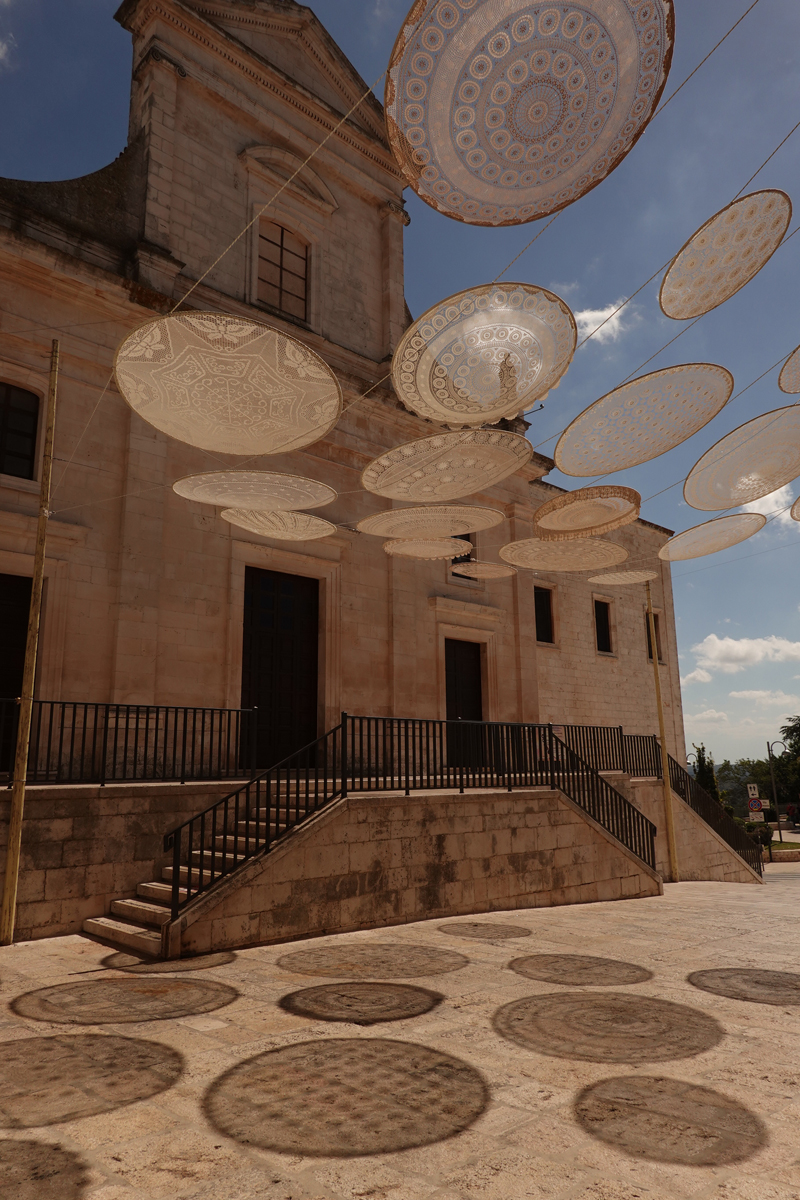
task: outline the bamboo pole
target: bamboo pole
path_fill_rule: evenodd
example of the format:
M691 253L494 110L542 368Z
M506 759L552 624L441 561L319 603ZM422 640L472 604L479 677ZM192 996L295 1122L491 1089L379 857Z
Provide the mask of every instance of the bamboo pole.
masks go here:
M12 945L15 923L26 781L43 585L46 537L50 498L59 355L59 342L53 339L52 346L46 424L34 565L16 746L2 905L0 913L0 945Z
M648 581L646 585L647 597L647 614L653 665L656 701L658 715L661 756L669 863L672 882L679 882L679 875L669 768L669 757L666 742L664 717L660 682L658 650L650 585Z

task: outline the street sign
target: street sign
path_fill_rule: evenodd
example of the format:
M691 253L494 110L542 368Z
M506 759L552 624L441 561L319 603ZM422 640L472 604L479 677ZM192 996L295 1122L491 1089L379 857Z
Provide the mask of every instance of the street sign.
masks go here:
M750 798L748 805L750 811L755 812L761 812L763 807L762 801L757 798Z
M759 789L758 784L751 783L747 785L748 795L749 799L758 799Z

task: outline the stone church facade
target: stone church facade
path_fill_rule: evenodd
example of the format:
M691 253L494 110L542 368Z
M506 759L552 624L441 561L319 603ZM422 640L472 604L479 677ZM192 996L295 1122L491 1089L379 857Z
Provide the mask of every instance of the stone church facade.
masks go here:
M61 338L61 370L37 695L42 699L259 708L285 720L277 754L336 725L340 713L441 718L457 714L456 661L469 709L484 720L620 725L629 733L654 733L657 723L641 587L599 593L585 575L521 572L511 579L466 581L445 564L395 560L355 526L360 519L388 504L359 487L366 463L392 447L437 431L401 406L386 378L392 351L410 320L403 288L404 184L389 152L380 104L371 95L332 133L368 88L309 9L285 0L125 0L115 17L133 36L133 68L128 146L115 162L90 176L54 184L0 180L0 396L8 429L0 472L0 603L9 640L19 639L25 583L32 571L50 341ZM335 536L302 544L273 542L225 523L216 509L177 497L171 484L185 475L244 464L172 441L132 413L110 382L115 347L133 328L172 308L203 275L184 306L259 319L301 340L325 359L342 383L345 411L335 430L303 451L260 459L259 467L320 479L340 494L321 514L338 526ZM669 750L685 760L670 568L656 556L670 532L641 520L608 536L630 550L630 565L658 568L654 583ZM466 502L502 509L506 522L474 537L478 558L496 559L500 544L532 535L531 514L556 491L545 478L553 462L536 453L524 470ZM19 661L7 655L0 695L18 695ZM300 172L218 263L217 258L298 168ZM327 138L309 165L301 164Z

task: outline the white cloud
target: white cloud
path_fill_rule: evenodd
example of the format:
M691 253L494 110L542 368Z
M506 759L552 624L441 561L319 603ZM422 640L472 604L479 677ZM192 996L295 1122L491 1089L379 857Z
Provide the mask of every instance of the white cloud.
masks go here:
M701 668L698 668L681 678L681 685L685 685L696 682L707 683L711 681L712 677L707 671Z
M731 675L762 662L800 662L800 643L772 635L761 638L719 638L716 634L712 634L691 648L698 658L698 667Z
M9 63L11 55L11 51L15 48L16 44L14 36L10 34L4 37L0 37L0 69L5 68ZM0 4L4 1L0 0Z
M724 724L728 722L728 717L726 713L711 709L707 709L700 713L696 714L687 714L685 719L701 724Z
M733 691L728 694L733 698L754 701L758 707L765 707L776 706L790 708L800 706L800 697L780 691L756 690L745 690L743 691Z
M563 297L580 290L581 284L576 281L566 283L550 283L550 290Z
M775 518L772 524L780 526L798 528L798 523L792 518L789 510L794 499L790 485L785 486L757 500L742 506L742 510L746 512L760 513L767 516Z
M633 322L633 312L626 308L618 312L614 311L625 303L626 297L621 298L600 309L585 309L574 313L580 341L597 330L592 340L602 344L618 341L621 336L627 332Z

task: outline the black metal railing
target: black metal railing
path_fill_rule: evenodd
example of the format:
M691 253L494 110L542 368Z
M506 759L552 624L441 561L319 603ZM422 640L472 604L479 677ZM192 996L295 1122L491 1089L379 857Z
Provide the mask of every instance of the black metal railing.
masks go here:
M624 734L621 727L564 726L557 728L566 743L574 749L597 771L621 771L632 776L662 778L661 752L658 738L654 736ZM709 795L681 765L669 755L670 783L673 791L682 799L758 874L762 874L761 850L715 799Z
M678 795L713 829L721 836L758 875L762 875L762 847L754 842L742 828L732 819L719 802L707 793L685 769L670 756L669 761L670 784L673 791Z
M544 786L559 789L651 868L655 868L655 826L554 733L553 726L352 716L343 713L341 724L321 738L260 775L170 832L165 839L165 851L172 851L172 919L187 904L251 858L267 850L280 838L333 800L352 792L443 790L475 788Z
M172 881L171 915L174 921L183 907L254 856L268 850L276 840L343 794L343 727L339 725L312 743L273 766L167 834L164 841L165 852L172 851L171 877Z
M255 774L256 735L256 710L46 701L36 700L33 706L27 773L27 782L45 784L109 783L113 782L219 780ZM12 777L19 709L19 701L0 699L0 772Z

